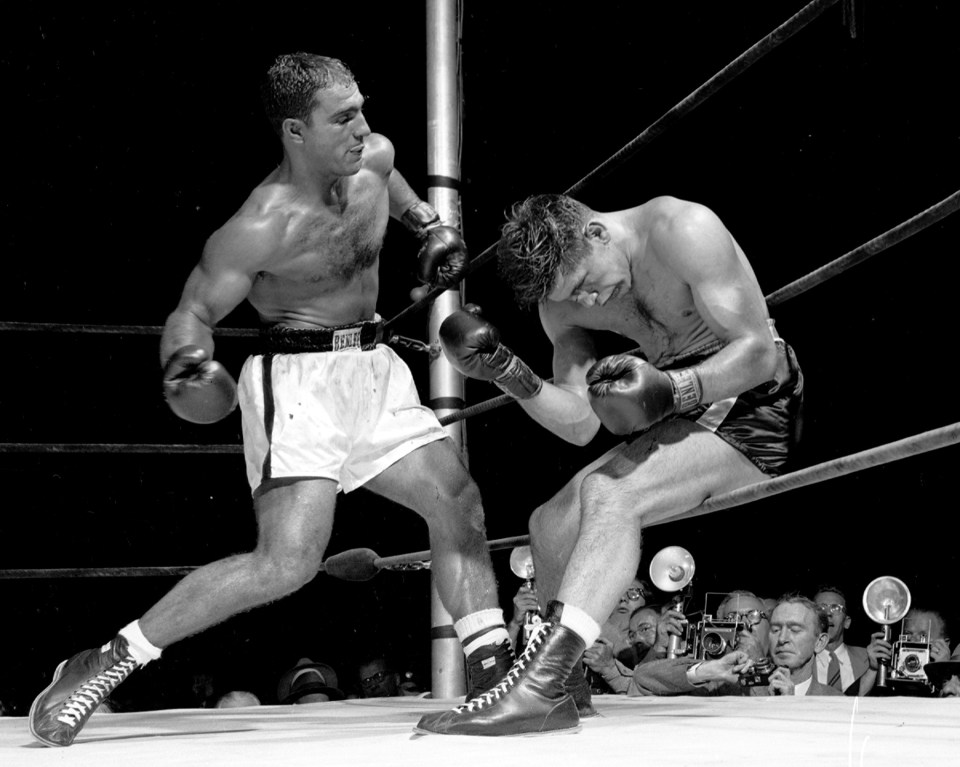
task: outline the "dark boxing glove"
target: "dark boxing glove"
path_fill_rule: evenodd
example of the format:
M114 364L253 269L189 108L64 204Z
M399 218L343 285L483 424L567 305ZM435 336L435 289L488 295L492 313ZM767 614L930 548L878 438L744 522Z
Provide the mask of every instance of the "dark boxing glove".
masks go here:
M208 424L221 420L234 410L237 404L237 387L232 377L221 364L210 359L208 353L197 345L187 345L177 350L166 363L163 374L164 395L170 408L182 419L199 424Z
M622 435L644 430L672 414L689 411L700 403L702 392L699 376L693 368L665 372L635 356L620 354L603 358L593 365L587 374L588 392L591 406L603 424L611 433Z
M419 256L418 278L422 283L446 288L456 286L468 264L469 260L466 246L459 231L453 227L442 225L438 214L427 202L419 201L402 214L403 224L423 241Z
M538 394L544 383L512 350L500 343L500 335L498 329L480 316L481 308L473 304L467 304L464 308L453 313L444 320L439 330L441 348L452 365L465 376L480 380L491 381L506 393L517 399L528 399Z

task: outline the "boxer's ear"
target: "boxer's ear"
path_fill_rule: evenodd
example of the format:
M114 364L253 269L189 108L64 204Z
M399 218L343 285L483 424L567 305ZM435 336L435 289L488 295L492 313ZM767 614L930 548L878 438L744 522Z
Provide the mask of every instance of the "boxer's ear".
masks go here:
M610 233L604 223L596 219L589 220L584 228L584 235L588 240L592 239L604 244L608 243L610 239Z

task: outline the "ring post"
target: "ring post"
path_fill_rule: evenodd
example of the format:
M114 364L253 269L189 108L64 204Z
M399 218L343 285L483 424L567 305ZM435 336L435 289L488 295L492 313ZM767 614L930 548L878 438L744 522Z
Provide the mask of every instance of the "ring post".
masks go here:
M428 199L445 225L460 227L459 202L459 149L458 24L456 0L428 0L426 5L427 17L427 127ZM431 570L431 691L434 698L451 698L466 694L465 671L462 649L453 629L452 618L442 605ZM464 402L463 379L442 354L431 354L429 371L431 406L439 416L461 409ZM442 292L432 304L429 319L428 338L433 348L439 348L439 328L442 321L461 306L460 287ZM461 421L445 429L466 457L465 423Z

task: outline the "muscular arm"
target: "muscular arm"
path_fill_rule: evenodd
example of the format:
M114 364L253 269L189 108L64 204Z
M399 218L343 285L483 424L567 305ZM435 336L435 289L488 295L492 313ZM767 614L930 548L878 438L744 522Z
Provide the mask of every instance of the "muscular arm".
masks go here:
M260 220L238 217L233 219L212 235L205 246L201 259L188 278L177 307L168 317L162 335L160 353L163 366L174 352L186 345L198 345L212 355L214 346L212 337L215 326L247 296L257 273L263 269L274 250L280 222L274 219Z
M568 442L579 445L586 445L596 435L601 422L590 406L587 394L586 373L596 360L594 343L588 331L578 327L567 325L557 314L556 307L540 306L540 315L542 324L553 345L553 383L545 382L539 394L531 399L521 400L519 404L537 423Z
M768 315L763 295L749 266L726 229L715 215L706 207L687 203L674 215L665 218L653 227L651 242L655 255L689 286L697 310L711 330L728 345L697 366L703 390L702 402L711 402L734 396L769 380L775 375L776 349L767 323Z

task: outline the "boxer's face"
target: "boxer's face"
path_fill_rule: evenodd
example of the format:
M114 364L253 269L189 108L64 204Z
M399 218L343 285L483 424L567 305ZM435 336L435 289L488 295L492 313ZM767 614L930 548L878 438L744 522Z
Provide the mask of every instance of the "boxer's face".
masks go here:
M558 276L553 289L547 296L547 300L558 302L571 301L585 307L602 306L630 292L632 285L632 276L629 259L623 251L613 243L606 227L597 222L590 222L585 227L583 245L585 252L579 264L568 273Z
M297 120L290 120L290 134L294 141L302 146L308 157L323 164L324 168L338 175L354 175L360 170L363 156L364 140L371 132L362 111L364 99L355 83L348 86L336 84L328 88L318 90L314 98L314 108L307 123Z

